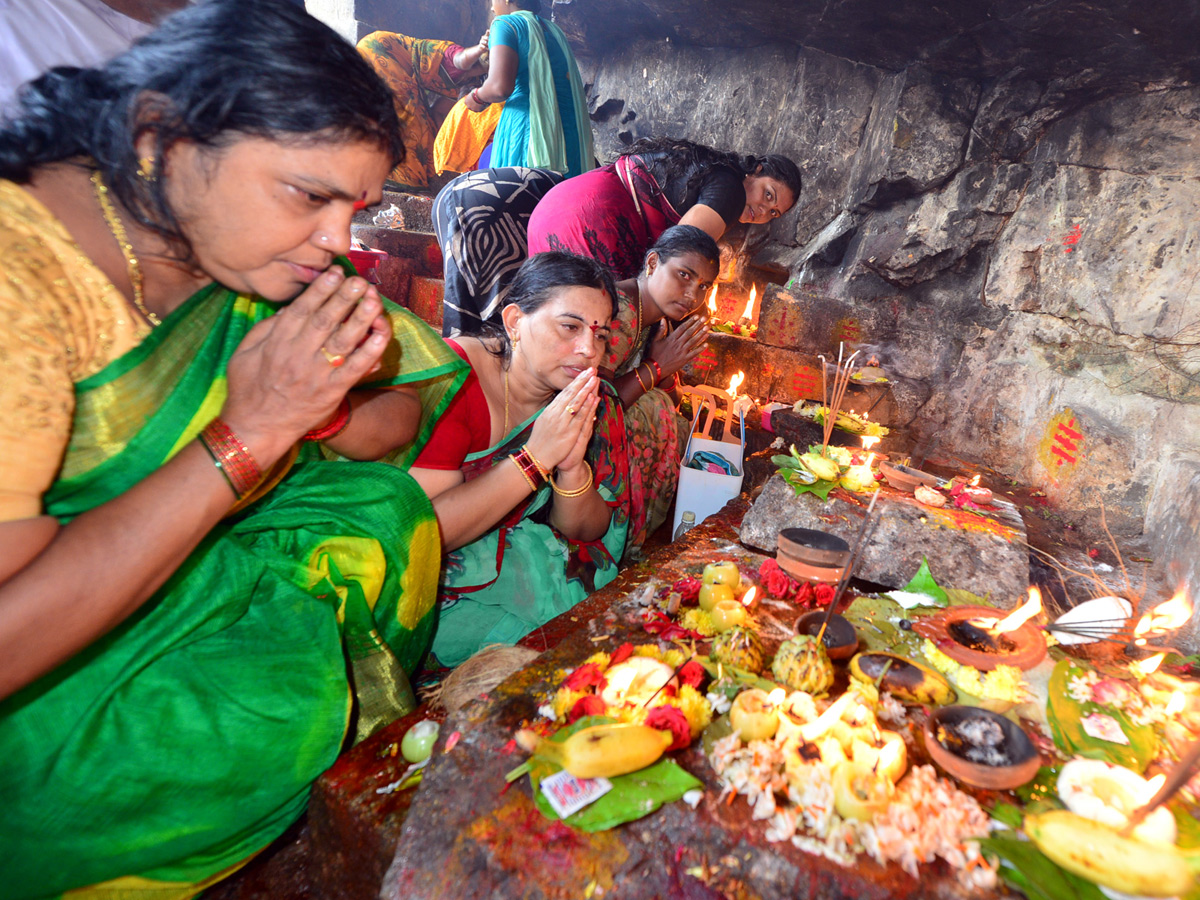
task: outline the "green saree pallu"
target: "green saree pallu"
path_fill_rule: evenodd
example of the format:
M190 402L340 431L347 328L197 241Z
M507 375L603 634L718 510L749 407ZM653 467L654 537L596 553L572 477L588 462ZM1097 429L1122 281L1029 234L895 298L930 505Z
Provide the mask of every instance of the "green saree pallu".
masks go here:
M395 715L397 685L428 649L432 634L440 553L439 533L430 502L405 469L466 377L467 368L434 331L397 306L386 304L396 335L370 388L409 384L420 392L424 411L415 441L393 454L392 464L333 461L307 449L269 493L215 527L168 581L133 616L57 669L0 703L0 893L10 900L48 897L187 898L235 868L282 833L302 813L312 781L335 760L356 717L359 737ZM225 365L249 329L278 308L211 285L192 298L133 350L77 386L73 431L59 478L44 499L46 512L66 521L112 499L164 464L218 413L226 396Z
M502 520L500 525L473 542L447 554L443 571L438 624L433 649L439 663L457 666L480 648L493 643L512 644L559 614L564 613L616 577L626 538L628 522L629 467L619 399L609 385L602 383L594 430L586 456L593 470L596 487L612 513L608 529L599 540L587 542L568 540L548 524L553 492L546 484ZM497 465L502 465L527 442L540 411L490 449L468 456L462 471L468 480Z

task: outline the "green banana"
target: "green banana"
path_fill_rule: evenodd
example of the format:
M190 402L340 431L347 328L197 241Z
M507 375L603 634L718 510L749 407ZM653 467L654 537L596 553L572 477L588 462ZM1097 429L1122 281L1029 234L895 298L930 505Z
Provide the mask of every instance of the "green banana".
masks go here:
M815 453L809 452L801 455L798 460L810 471L821 479L833 481L839 477L840 467L836 461L823 457Z
M582 729L561 742L551 741L527 729L519 730L515 736L517 743L528 752L557 764L578 778L614 777L642 769L658 760L674 739L670 732L636 724L614 723L594 726Z
M1155 897L1167 897L1189 893L1193 885L1195 861L1173 844L1144 841L1121 835L1117 829L1064 810L1054 810L1045 813L1026 815L1023 828L1027 836L1049 859L1068 871L1099 885L1130 894Z

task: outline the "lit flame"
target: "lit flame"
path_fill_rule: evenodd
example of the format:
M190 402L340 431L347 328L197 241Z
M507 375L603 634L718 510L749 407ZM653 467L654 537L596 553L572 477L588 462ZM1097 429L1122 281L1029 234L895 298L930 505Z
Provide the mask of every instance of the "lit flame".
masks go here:
M1159 653L1144 660L1137 661L1130 664L1130 668L1134 675L1138 677L1145 677L1156 671L1164 659L1166 655L1165 653Z
M742 317L747 319L751 319L756 298L756 286L752 285L752 286L748 301L744 311Z
M751 587L741 599L742 604L747 608L750 608L756 593L756 587Z
M1182 712L1186 704L1186 698L1183 692L1177 690L1172 693L1164 711L1167 716L1174 716Z
M1042 611L1042 602L1040 592L1037 587L1030 587L1028 600L997 623L992 630L997 633L1005 633L1015 630Z
M979 473L969 482L969 486L974 487L978 487L981 477Z
M904 751L904 746L903 741L887 741L880 750L876 766L876 770L886 772L892 767L898 765L900 760L901 755Z
M874 446L880 442L881 437L865 435L861 437L862 448L865 450L870 451Z
M1139 621L1134 632L1135 637L1140 637L1152 631L1161 633L1179 628L1189 620L1194 610L1186 595L1185 591L1181 588L1171 599L1161 604L1143 616Z
M1147 803L1151 801L1165 782L1166 778L1166 773L1161 773L1146 781L1143 803Z
M729 387L727 388L727 392L731 397L736 398L737 396L737 390L743 382L745 377L744 373L740 369L735 375L731 376Z
M707 305L709 310L712 315L716 315L717 311L717 304L716 302L718 286L715 282L709 296Z
M865 465L869 469L871 466L875 457L875 453L869 453Z

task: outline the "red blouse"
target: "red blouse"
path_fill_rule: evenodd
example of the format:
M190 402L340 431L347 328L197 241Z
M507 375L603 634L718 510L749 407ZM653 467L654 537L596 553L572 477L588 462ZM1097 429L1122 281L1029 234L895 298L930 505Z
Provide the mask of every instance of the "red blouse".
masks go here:
M467 455L485 450L490 446L491 420L486 398L477 375L472 369L462 387L436 424L427 443L412 466L419 468L446 470L461 469ZM470 362L464 349L454 340L447 340L448 345L463 359Z

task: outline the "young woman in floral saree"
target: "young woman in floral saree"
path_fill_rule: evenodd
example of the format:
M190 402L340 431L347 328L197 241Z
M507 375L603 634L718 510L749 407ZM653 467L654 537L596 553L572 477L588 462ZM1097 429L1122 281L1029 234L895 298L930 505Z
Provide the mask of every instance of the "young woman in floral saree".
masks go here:
M100 70L55 69L27 87L20 112L0 127L0 355L0 643L1 881L5 898L190 897L243 864L300 816L312 782L348 741L397 715L405 680L430 643L440 547L433 509L406 469L467 373L435 334L331 262L348 248L353 211L380 198L384 176L404 154L390 95L364 61L327 28L286 2L213 0L180 13Z
M719 269L719 251L715 241L697 226L679 225L667 228L645 255L644 266L636 278L618 283L619 312L613 324L606 356L600 364L601 375L611 382L621 398L623 423L629 455L629 523L624 557L636 560L645 541L669 516L676 492L681 451L675 410L677 373L702 351L709 333L708 315L699 309Z

